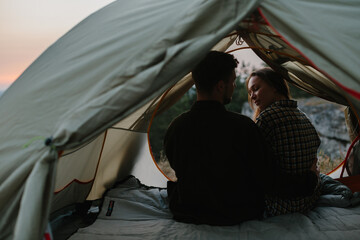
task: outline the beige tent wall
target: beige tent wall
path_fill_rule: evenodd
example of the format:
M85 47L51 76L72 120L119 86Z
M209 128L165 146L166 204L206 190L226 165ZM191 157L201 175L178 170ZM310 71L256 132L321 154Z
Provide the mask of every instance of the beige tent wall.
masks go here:
M89 143L85 146L80 146L79 149L75 149L69 150L64 152L61 157L58 161L57 168L54 192L58 192L62 190L65 186L69 184L74 180L86 183L92 180L95 176L99 160L101 156L103 148L103 144L106 138L106 134L104 132L94 140Z

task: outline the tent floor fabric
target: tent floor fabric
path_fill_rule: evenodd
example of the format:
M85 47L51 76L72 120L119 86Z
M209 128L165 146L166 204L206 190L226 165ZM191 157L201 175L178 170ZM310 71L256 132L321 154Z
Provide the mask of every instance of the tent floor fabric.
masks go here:
M135 177L131 177L117 185L106 194L102 207L96 221L91 225L80 229L68 239L74 240L83 239L142 239L261 239L359 239L360 233L360 197L358 193L350 194L346 193L346 186L329 183L327 190L332 189L334 194L327 193L321 197L317 207L306 214L295 213L259 220L248 221L239 225L222 227L205 225L186 224L173 220L167 204L167 190L163 189L143 186ZM330 179L322 177L322 183Z

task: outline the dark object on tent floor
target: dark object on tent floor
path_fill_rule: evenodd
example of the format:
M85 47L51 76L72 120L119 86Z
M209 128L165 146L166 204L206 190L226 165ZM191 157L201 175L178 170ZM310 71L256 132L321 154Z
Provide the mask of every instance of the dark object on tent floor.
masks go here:
M83 228L89 226L94 223L100 211L91 212L90 209L91 207L96 208L101 204L101 201L97 201L91 202L92 201L87 201L80 204L73 205L52 214L51 219L51 226L54 240L63 240L67 239L76 232L79 228Z

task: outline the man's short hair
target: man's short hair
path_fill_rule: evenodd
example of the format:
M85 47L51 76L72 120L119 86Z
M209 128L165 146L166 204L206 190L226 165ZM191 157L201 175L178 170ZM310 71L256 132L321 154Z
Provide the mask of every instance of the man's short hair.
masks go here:
M210 93L214 87L218 82L222 80L227 82L233 71L237 66L238 62L233 56L233 55L221 52L215 51L210 51L206 56L192 71L192 76L195 82L196 87L198 91L202 92L206 92Z

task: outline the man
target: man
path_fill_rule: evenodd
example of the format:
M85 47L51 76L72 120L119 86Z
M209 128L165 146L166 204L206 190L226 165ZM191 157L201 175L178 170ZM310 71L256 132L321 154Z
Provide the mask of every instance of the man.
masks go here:
M233 112L227 111L224 105L230 102L235 86L237 60L232 55L220 52L212 51L195 67L192 74L197 90L197 100L190 110L176 118L168 128L164 141L165 152L171 166L176 171L177 182L168 182L169 206L176 220L189 223L217 225L233 225L248 220L262 217L264 210L264 196L266 191L271 191L275 183L274 177L269 174L271 166L268 149L262 135L253 121L249 118Z

